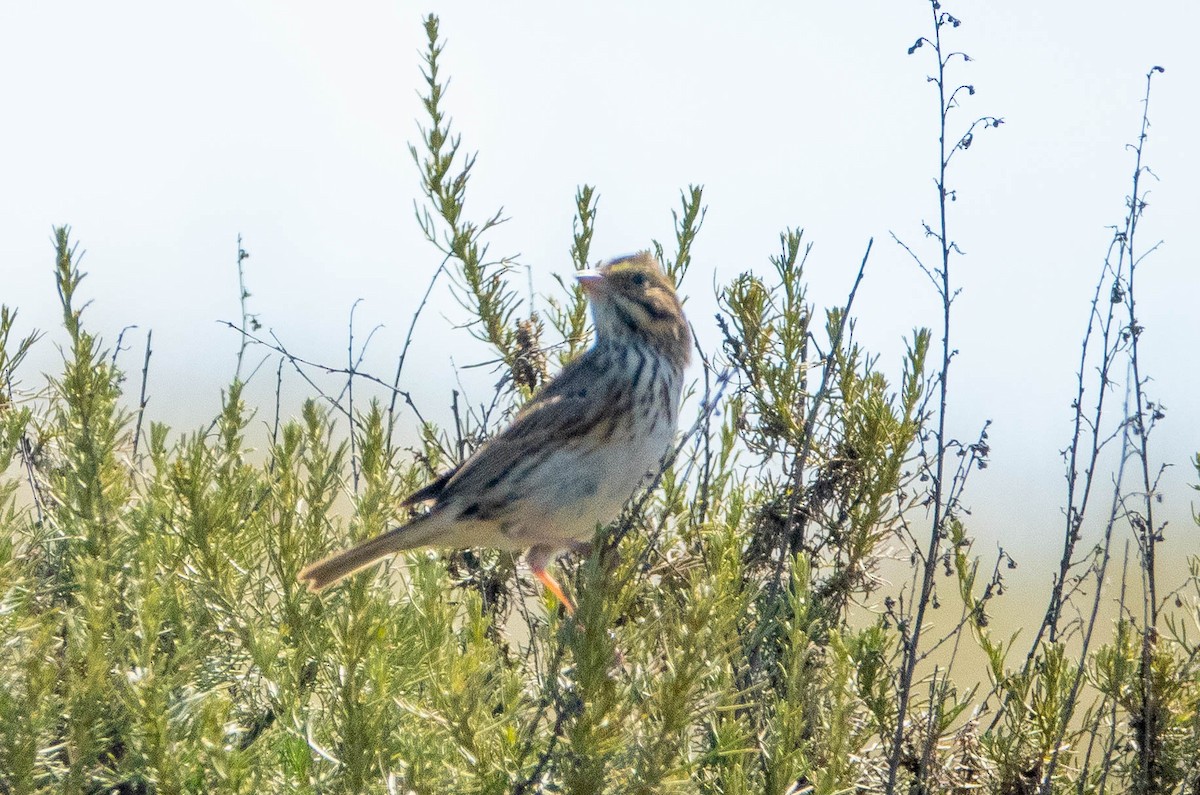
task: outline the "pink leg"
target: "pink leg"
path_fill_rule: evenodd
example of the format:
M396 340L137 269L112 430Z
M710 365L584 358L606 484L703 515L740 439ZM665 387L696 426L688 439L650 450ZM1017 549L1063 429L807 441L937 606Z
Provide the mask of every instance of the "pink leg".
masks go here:
M575 606L571 599L567 596L561 587L546 570L547 565L553 560L558 549L548 546L534 546L526 554L526 560L530 567L532 572L563 605L569 615L575 615Z

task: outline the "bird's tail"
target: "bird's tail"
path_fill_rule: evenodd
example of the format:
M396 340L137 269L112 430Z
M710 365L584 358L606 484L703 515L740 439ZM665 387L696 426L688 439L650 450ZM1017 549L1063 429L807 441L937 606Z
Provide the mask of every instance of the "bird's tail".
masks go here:
M438 534L437 522L430 516L423 516L403 526L391 530L348 549L305 567L298 575L298 579L306 584L311 591L316 592L373 563L384 557L400 551L418 548L426 545Z

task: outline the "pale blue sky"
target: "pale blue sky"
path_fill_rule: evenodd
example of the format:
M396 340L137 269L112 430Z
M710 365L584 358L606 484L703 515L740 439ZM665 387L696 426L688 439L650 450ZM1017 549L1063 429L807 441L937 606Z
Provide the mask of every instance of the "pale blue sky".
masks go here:
M49 228L68 222L85 250L90 325L111 343L127 323L154 329L150 414L185 429L210 416L233 369L237 337L214 321L236 318L235 236L245 237L252 310L299 354L332 364L344 360L346 319L356 298L361 332L381 323L366 366L389 377L410 316L439 258L412 219L417 180L406 146L416 135L423 6L407 2L338 4L219 2L199 4L55 2L5 5L0 12L0 105L5 112L0 153L0 301L20 308L22 328L56 326ZM594 257L625 253L671 237L671 211L687 183L704 183L709 210L687 289L692 319L709 348L715 344L713 285L745 269L765 270L784 226L803 226L815 247L808 267L814 302L842 302L869 236L877 241L857 307L860 338L893 373L905 332L935 320L936 296L888 232L921 246L920 220L934 218L935 115L928 50L905 54L914 39L929 32L928 6L919 0L855 3L683 3L448 3L441 6L449 109L469 151L479 153L467 211L480 220L502 204L511 220L491 237L494 254L520 254L539 288L551 289L550 274L567 270L574 188L592 182L601 194ZM1066 443L1078 342L1110 230L1122 217L1146 71L1158 63L1147 162L1155 170L1141 241L1166 241L1141 269L1143 340L1152 393L1170 409L1155 447L1175 467L1164 481L1174 549L1200 550L1189 530L1188 454L1200 449L1200 334L1195 316L1200 280L1193 230L1200 211L1198 6L1179 2L957 3L948 6L965 24L948 35L975 60L954 73L977 88L958 121L986 114L1005 117L1005 127L981 134L952 177L954 235L968 257L959 261L953 430L966 439L991 417L992 464L970 491L982 553L1001 538L1027 561L1058 541L1062 498L1060 450ZM486 356L451 325L462 315L443 288L417 331L420 344L405 383L433 416L447 416L447 355L463 366ZM56 368L52 334L25 375ZM273 383L262 375L252 394L268 419ZM124 367L139 370L142 339L132 332Z

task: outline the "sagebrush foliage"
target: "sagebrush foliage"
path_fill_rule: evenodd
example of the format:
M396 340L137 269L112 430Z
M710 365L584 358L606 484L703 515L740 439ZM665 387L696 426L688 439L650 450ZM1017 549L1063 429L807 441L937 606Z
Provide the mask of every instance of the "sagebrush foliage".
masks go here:
M950 444L931 427L946 365L930 361L931 330L915 329L902 361L882 364L854 340L852 300L821 312L808 295L804 272L809 251L799 230L786 230L764 276L748 270L720 288L722 351L704 352L690 404L697 418L653 490L638 498L586 559L568 561L579 614L568 619L522 576L510 556L484 551L408 554L315 597L295 581L301 567L352 538L369 537L398 521L401 499L469 450L587 343L587 305L567 279L545 318L524 314L508 258L487 258L487 234L500 215L474 225L461 213L471 167L445 117L437 19L429 17L423 141L412 149L427 206L419 222L440 251L471 328L504 376L490 412L456 416L453 431L414 419L415 451L398 444L396 400L310 402L263 439L235 377L212 424L182 436L130 409L129 381L86 321L77 256L66 229L56 230L55 277L63 313L62 372L41 386L19 380L19 366L40 335L15 336L16 311L0 312L0 793L81 792L751 793L1196 791L1200 786L1200 671L1188 624L1200 621L1200 563L1174 603L1146 627L1128 610L1109 634L1093 620L1083 646L1068 633L1040 635L1022 660L1005 628L991 628L985 606L1002 588L1002 561L983 579L958 502L946 502L935 558L927 561L912 527L929 522L932 462L942 455L956 489L986 456L985 434L975 445ZM683 289L704 215L701 188L689 186L675 215L676 241L655 253ZM943 606L922 647L911 632L926 567L937 567ZM587 266L599 199L588 185L579 189L572 263ZM987 660L988 683L962 682L935 651L962 643ZM880 570L889 546L911 553L912 581L889 584ZM1105 269L1132 302L1132 264ZM1056 592L1055 617L1077 597ZM959 23L933 6L936 28Z

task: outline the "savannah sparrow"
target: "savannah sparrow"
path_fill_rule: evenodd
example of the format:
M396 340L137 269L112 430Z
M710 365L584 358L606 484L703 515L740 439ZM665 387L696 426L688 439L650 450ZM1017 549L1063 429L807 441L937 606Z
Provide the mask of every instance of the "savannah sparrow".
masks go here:
M305 568L299 576L314 592L394 552L423 547L490 547L513 551L528 549L526 559L533 573L572 612L573 604L545 569L560 552L587 547L599 526L613 521L636 489L658 469L673 440L677 424L683 372L690 358L690 333L671 282L648 252L613 260L576 276L590 298L595 325L595 344L554 378L525 406L509 427L480 447L467 461L405 499L404 506L433 500L431 510L411 522Z

